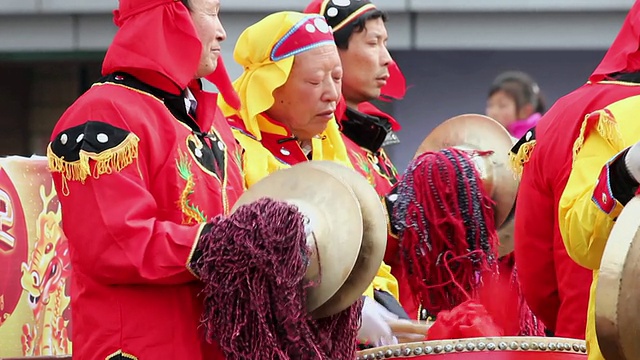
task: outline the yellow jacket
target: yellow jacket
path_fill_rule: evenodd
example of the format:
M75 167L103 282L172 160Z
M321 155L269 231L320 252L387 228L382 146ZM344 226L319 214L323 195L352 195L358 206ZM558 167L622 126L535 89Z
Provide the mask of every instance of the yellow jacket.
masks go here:
M245 129L237 116L232 116L230 120L234 135L244 150L242 162L247 188L252 185L268 174L301 161L307 161L296 141L290 141L282 142L281 140L290 138L291 134L281 126L259 114L258 123L262 131L260 142ZM336 122L332 120L324 133L312 140L312 160L325 160L339 162L348 167L352 167L346 154ZM390 266L382 262L377 274L372 283L364 294L373 298L374 289L384 291L390 294L399 302L398 282L392 274Z
M605 109L586 117L580 137L576 142L574 149L574 162L568 182L561 197L559 207L559 225L567 251L571 258L583 267L593 270L594 278L591 289L586 332L589 360L604 359L598 347L595 326L595 291L598 281L598 271L607 240L616 218L624 207L617 200L607 194L607 189L601 181L598 188L598 179L604 166L619 153L640 140L640 122L636 113L640 107L640 96L633 96L611 104Z

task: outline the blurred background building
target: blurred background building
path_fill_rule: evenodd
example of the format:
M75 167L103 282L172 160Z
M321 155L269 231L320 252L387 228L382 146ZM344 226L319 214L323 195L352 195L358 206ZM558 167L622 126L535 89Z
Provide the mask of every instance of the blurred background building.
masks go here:
M385 106L401 123L404 129L398 134L402 142L387 149L400 169L404 168L422 139L434 126L452 116L467 112L484 113L488 89L494 77L504 70L522 70L532 75L543 90L549 106L559 97L585 82L618 31L634 0L376 0L378 7L388 12L389 48L405 74L410 88L404 100ZM43 154L54 124L65 109L100 76L101 60L115 32L111 12L117 5L117 0L0 0L0 147L0 155L17 155ZM232 60L232 50L236 39L244 28L271 12L282 10L302 10L308 2L304 0L222 0L222 20L229 36L223 50L232 78L238 77L241 70Z

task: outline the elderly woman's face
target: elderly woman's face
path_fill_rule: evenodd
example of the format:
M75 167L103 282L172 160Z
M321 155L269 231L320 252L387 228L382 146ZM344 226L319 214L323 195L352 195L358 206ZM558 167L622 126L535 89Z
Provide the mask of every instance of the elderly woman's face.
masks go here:
M342 69L339 56L335 45L329 44L296 55L294 61L290 75L286 83L273 92L274 104L267 112L269 116L287 126L291 132L301 140L307 140L323 132L326 128L327 124L332 118L341 95L341 89Z

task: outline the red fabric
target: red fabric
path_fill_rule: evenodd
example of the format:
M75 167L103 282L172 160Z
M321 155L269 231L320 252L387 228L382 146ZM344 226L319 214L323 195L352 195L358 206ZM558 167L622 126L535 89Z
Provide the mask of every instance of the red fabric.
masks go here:
M214 174L196 164L196 156L188 148L191 131L171 115L163 103L148 95L117 85L104 84L92 88L77 100L64 114L53 131L52 139L65 130L90 120L102 122L133 133L140 139L137 159L120 171L94 178L90 177L84 182L68 181L69 195L60 197L64 221L63 229L69 240L73 276L71 292L74 350L74 359L104 359L118 351L143 359L164 358L198 360L224 358L217 345L206 343L200 329L201 301L197 296L203 287L186 268L200 225L186 221L179 201L186 193L190 204L196 206L209 218L227 211L243 191L243 178L237 159L240 151L225 120L216 106L216 95L190 87L198 102L196 120L203 133L215 129L217 138L225 144L226 175ZM180 2L168 0L121 0L114 20L120 27L106 55L103 65L103 74L123 71L154 87L176 94L193 81L202 49L187 10ZM191 184L183 179L177 165L183 158L189 165ZM53 173L56 190L61 194L62 184L60 173Z
M209 81L216 85L221 96L223 96L225 102L234 109L239 110L241 107L241 102L237 93L234 88L223 61L221 55L218 59L216 68L213 73L205 77Z
M304 13L314 13L319 14L321 9L322 3L329 0L312 0L304 10Z
M193 79L198 67L202 51L202 46L188 11L181 2L172 0L120 0L118 9L114 11L114 22L119 28L106 54L102 68L103 75L121 71L132 75L144 82L171 93L179 94ZM216 85L227 103L236 108L240 108L240 102L236 92L233 88L222 59L219 57L217 69L206 78Z
M512 287L509 274L502 274L494 277L489 276L485 278L477 293L477 299L466 301L449 310L440 311L435 322L428 332L428 340L437 340L479 337L510 336L517 336L520 331L520 313L518 305L519 301L517 291Z
M290 165L294 165L308 160L307 156L302 150L293 134L280 122L272 119L264 113L260 114L266 119L282 128L287 133L282 135L268 132L261 132L261 138L260 142L264 148L265 148L279 160L283 163ZM255 137L248 132L244 123L241 118L236 115L233 115L226 119L233 129L234 128L255 139Z
M496 324L487 309L476 301L469 300L452 309L441 311L438 315L437 319L429 330L426 340L440 340L483 337L505 336L504 330Z
M630 10L620 31L599 65L591 76L589 80L595 82L603 80L607 75L618 72L634 72L640 70L640 1L636 1Z
M542 118L536 128L537 145L522 175L516 207L515 250L522 290L529 305L534 312L556 336L584 338L590 285L592 280L592 272L577 265L567 254L558 226L557 211L560 197L570 175L573 143L578 136L581 125L586 115L619 100L640 94L640 87L598 83L606 79L607 75L617 72L631 72L640 70L640 35L639 20L640 2L636 1L629 13L618 35L601 62L589 79L593 84L586 84L560 99L554 105ZM544 218L539 214L548 214Z
M103 175L96 179L89 177L83 184L78 181L68 181L69 195L60 197L64 221L63 230L69 240L72 268L71 302L74 332L74 359L104 359L119 350L140 358L164 358L197 360L223 358L216 345L209 345L203 339L200 329L201 302L197 295L203 287L186 268L200 226L194 223L184 224L179 201L188 183L179 176L176 164L185 153L191 164L193 188L188 200L210 218L227 211L243 191L243 181L239 165L233 160L240 151L225 120L216 109L216 94L193 91L199 103L197 116L207 118L227 147L226 188L214 175L195 164L194 157L187 147L190 130L173 117L163 104L155 98L121 86L106 84L92 88L75 102L64 114L54 129L52 138L69 128L91 120L103 122L134 133L140 138L139 158L119 172ZM62 188L60 173L52 173L58 193Z
M342 135L348 153L355 170L361 173L377 191L380 196L385 196L391 191L398 178L398 174L397 170L383 150L375 154L361 147L344 135Z
M364 176L375 189L378 194L383 197L390 193L390 192L395 185L399 176L395 167L384 151L382 149L379 154L374 154L358 145L343 134L342 136L354 169ZM407 313L412 318L417 318L419 305L415 302L411 288L407 280L402 273L400 264L398 239L389 229L386 252L385 253L384 262L391 267L391 272L398 282L400 298L399 301Z
M515 230L515 254L523 293L532 310L555 335L559 336L584 339L589 291L592 278L592 272L576 264L567 254L558 226L557 214L559 201L571 171L572 149L585 116L618 100L640 94L640 87L609 84L586 84L558 100L539 122L536 129L536 146L529 161L525 166L517 198Z
M125 72L135 76L142 81L148 83L150 79L154 79L155 86L171 93L179 94L195 76L198 67L202 51L202 46L190 17L189 12L181 2L170 0L121 0L118 10L114 11L114 21L120 28L116 34L106 54L103 64L102 71L104 75L119 71Z
M390 76L386 84L382 87L381 92L381 97L384 101L384 97L395 99L401 99L405 96L407 88L406 84L406 80L402 72L396 62L393 59L388 68Z

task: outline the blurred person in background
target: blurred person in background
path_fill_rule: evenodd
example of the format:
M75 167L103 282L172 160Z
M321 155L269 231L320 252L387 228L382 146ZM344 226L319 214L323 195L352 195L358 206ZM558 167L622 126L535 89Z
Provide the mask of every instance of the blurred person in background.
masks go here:
M546 109L544 100L539 87L530 75L519 71L506 71L497 76L490 87L487 102L486 111L486 115L501 123L509 132L512 136L518 139L522 137L529 129L535 126Z
M505 71L497 76L493 81L489 90L486 109L486 115L497 121L505 127L515 141L524 135L526 131L535 126L542 116L545 110L545 104L539 87L529 74L519 71ZM511 274L512 282L518 293L522 293L522 289L515 260L515 254L512 253L501 258L500 263L501 272L507 272ZM532 316L530 307L522 294L520 297L521 315L527 317ZM509 220L513 232L513 214ZM503 231L500 236L505 236ZM536 330L541 329L536 326Z

